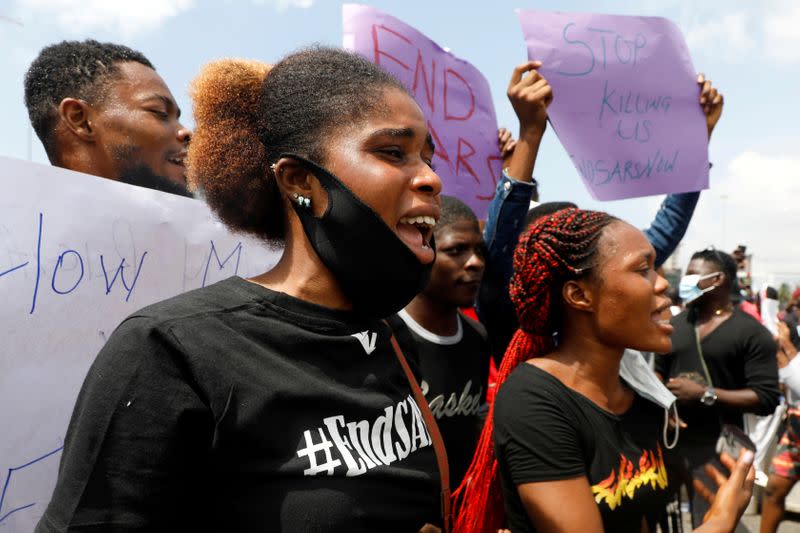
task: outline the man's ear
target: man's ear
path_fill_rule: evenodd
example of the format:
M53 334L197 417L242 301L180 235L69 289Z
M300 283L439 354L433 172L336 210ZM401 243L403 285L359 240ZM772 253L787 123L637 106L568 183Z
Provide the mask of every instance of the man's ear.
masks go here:
M90 105L84 100L72 98L64 98L59 105L59 116L61 122L67 130L85 142L94 142L96 137L96 131L93 126L92 113L93 111Z
M595 296L589 281L585 279L579 280L570 280L564 283L562 290L562 296L566 305L581 311L594 312Z

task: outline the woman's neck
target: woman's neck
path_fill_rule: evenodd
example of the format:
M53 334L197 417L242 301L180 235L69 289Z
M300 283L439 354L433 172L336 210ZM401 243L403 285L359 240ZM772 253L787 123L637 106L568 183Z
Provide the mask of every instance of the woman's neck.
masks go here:
M555 352L547 357L552 361L551 368L543 367L554 375L567 386L587 397L604 409L616 413L622 413L630 407L632 396L629 389L624 386L619 376L620 363L625 349L610 347L586 335L563 335Z
M339 283L332 272L324 265L305 236L293 238L293 230L289 228L281 260L270 270L248 280L275 291L282 292L299 299L332 309L347 310L352 309L352 304L343 292Z
M415 321L421 326L432 333L442 336L452 336L456 334L458 330L458 307L443 303L432 299L424 293L420 293L406 306L405 310L411 317Z

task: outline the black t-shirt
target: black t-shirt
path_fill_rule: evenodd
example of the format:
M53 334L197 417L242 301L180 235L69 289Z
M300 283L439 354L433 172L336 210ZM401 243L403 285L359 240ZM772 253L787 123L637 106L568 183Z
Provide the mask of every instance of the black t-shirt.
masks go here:
M776 357L776 345L769 331L749 315L739 309L735 309L731 316L704 338L701 344L703 355L713 386L728 390L749 388L755 391L762 405L753 412L762 415L771 414L776 409L780 397ZM687 424L687 428L680 430L679 448L695 444L710 445L716 442L723 423L743 426L742 412L725 408L721 405L707 406L698 401L679 405L679 415ZM666 378L671 378L683 375L705 376L698 350L694 324L690 319L690 314L686 310L671 320L674 330L672 336L672 352L655 358L655 370Z
M660 441L664 416L664 409L637 395L631 407L623 415L616 415L602 409L586 397L564 385L557 378L533 365L523 363L518 366L499 390L494 410L494 436L508 524L513 533L536 531L528 518L516 487L526 483L561 480L586 476L600 511L605 532L641 532L642 517L662 510L668 499L668 482ZM570 502L564 502L563 513L570 513Z
M99 354L84 383L71 420L54 496L36 530L40 532L93 529L127 531L417 531L426 522L439 523L439 478L434 449L410 387L389 342L390 330L382 321L360 321L350 313L328 309L269 290L237 277L145 308L124 321Z
M480 324L459 314L459 329L455 336L449 337L438 336L426 330L412 319L404 310L390 320L399 341L405 347L412 343L407 351L417 361L421 374L421 388L437 421L447 451L450 474L450 485L452 489L459 485L472 460L481 428L479 410L486 399L490 351L485 331Z
M492 261L487 261L486 268L480 287L478 298L478 315L487 332L495 365L499 368L505 353L511 341L519 326L515 308L509 296L509 280ZM509 255L513 253L513 249L508 251Z

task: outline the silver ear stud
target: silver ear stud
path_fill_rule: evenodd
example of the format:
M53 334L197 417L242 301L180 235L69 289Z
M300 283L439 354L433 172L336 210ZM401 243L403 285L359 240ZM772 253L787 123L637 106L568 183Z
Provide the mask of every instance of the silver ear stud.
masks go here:
M311 204L311 199L298 194L299 193L293 193L293 197L296 203L301 207L303 207L307 209L310 208Z

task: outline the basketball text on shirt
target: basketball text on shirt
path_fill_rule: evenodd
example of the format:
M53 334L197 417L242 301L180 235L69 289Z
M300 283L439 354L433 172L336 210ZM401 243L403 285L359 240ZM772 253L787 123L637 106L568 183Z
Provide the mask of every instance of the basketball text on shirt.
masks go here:
M481 404L482 388L479 388L475 394L469 394L472 387L472 380L468 380L463 389L459 397L455 392L450 394L449 398L445 402L445 394L440 394L432 398L428 399L430 408L437 420L444 417L463 416L472 416L478 413ZM423 380L421 384L421 389L426 398L429 391L429 384Z

